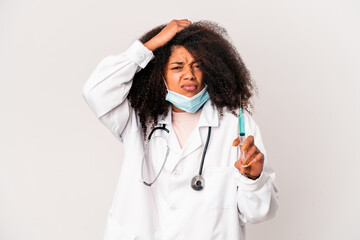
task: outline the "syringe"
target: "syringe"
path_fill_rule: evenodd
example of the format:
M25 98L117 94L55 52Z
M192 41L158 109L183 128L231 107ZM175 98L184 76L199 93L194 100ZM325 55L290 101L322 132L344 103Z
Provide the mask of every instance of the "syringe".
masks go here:
M243 162L245 159L245 151L242 151L242 148L246 138L245 135L245 130L244 117L242 112L242 108L240 108L240 114L238 118L239 124L239 134L240 144L239 142L240 148L240 156L241 154L240 160L241 158ZM248 165L242 165L242 167L248 167Z

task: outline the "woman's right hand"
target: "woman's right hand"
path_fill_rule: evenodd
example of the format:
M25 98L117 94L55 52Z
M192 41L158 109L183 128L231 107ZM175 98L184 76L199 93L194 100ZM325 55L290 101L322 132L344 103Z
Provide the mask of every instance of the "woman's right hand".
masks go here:
M191 21L187 20L188 19L177 20L173 19L172 21L155 36L143 45L146 47L150 50L153 51L159 47L163 46L165 44L173 38L176 34L177 33L187 27L191 24Z

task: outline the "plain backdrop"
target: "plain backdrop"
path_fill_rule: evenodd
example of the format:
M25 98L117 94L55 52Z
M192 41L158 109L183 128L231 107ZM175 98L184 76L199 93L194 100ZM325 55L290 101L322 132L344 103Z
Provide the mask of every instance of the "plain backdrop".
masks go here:
M255 100L254 118L260 126L271 164L275 169L280 190L280 208L275 219L258 224L247 224L247 240L301 239L354 240L360 239L360 158L359 154L360 90L360 2L356 0L312 0L204 1L200 0L164 1L64 0L60 1L38 0L0 0L0 240L98 240L103 238L106 217L111 204L122 159L122 146L93 114L81 95L81 89L95 67L104 57L122 52L144 33L154 27L172 20L186 18L194 22L203 19L215 21L226 28L258 87L259 93Z

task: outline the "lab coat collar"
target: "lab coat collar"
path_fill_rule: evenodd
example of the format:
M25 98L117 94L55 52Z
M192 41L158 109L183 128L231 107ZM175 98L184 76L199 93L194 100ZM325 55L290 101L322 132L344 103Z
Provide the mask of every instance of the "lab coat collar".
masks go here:
M218 111L216 107L217 106L213 106L211 100L209 99L204 105L201 113L198 126L201 127L207 127L209 126L214 127L218 127L219 123L219 118Z

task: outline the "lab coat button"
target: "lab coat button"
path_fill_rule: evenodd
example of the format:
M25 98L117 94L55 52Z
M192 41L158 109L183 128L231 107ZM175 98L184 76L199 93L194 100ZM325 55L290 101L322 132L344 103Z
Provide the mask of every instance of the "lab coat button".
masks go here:
M175 176L179 176L180 174L180 172L176 170L176 171L173 172L174 177Z

